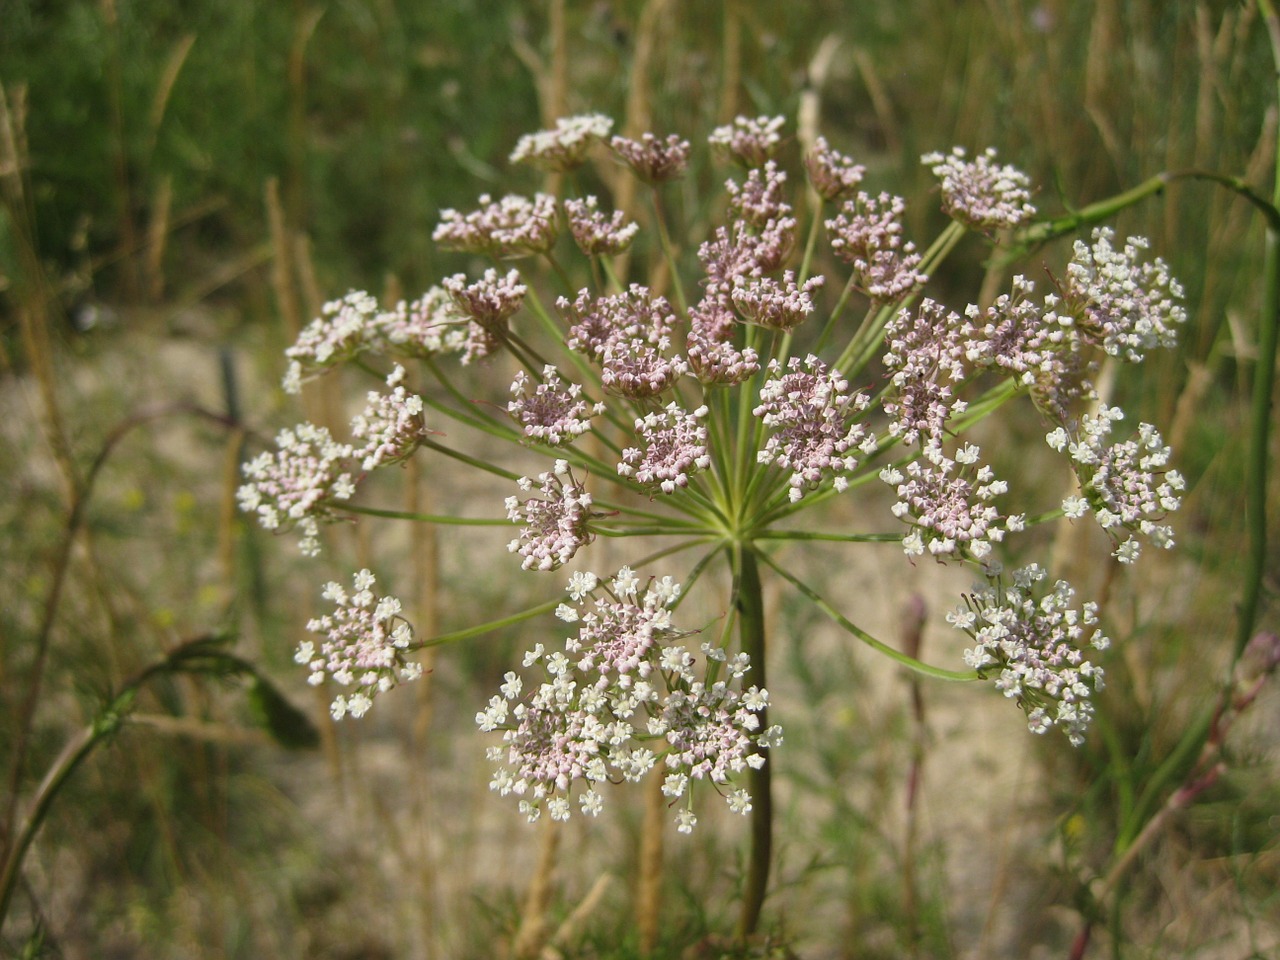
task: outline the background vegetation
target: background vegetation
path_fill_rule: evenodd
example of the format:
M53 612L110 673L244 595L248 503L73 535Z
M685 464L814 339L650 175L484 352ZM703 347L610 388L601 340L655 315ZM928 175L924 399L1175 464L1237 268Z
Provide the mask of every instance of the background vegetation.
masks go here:
M1275 167L1274 71L1257 6L1184 0L900 0L894 3L710 4L363 0L287 4L0 0L0 463L0 795L6 839L62 750L141 670L201 639L254 667L164 671L140 691L133 719L74 771L30 852L0 947L56 956L223 957L495 956L543 922L565 955L629 956L636 950L627 880L639 808L595 832L567 834L559 851L487 799L470 720L518 640L492 637L441 658L423 695L357 729L319 724L320 749L302 750L309 728L273 698L272 677L292 702L321 718L290 658L323 572L236 518L232 500L242 450L293 418L276 390L283 348L325 299L353 288L414 294L460 265L429 242L440 208L467 208L481 192L538 189L537 174L505 165L515 139L561 115L589 110L694 139L735 114L820 112L819 130L870 168L873 183L915 199L929 189L917 157L928 150L992 145L1039 183L1042 212L1067 212L1167 170L1203 168L1240 176L1269 196ZM1103 587L1116 648L1098 732L1083 751L1028 740L1002 705L990 725L927 684L920 691L835 644L795 645L777 653L792 701L815 707L787 714L790 798L770 938L750 947L756 955L879 957L1069 956L1088 922L1095 956L1264 958L1280 943L1277 752L1280 700L1268 689L1226 740L1226 772L1177 811L1113 886L1100 881L1192 770L1230 659L1247 517L1241 498L1262 286L1263 223L1240 197L1207 184L1185 182L1122 214L1119 231L1145 235L1185 285L1191 321L1177 352L1149 363L1118 397L1131 415L1160 422L1190 483L1175 559L1106 583L1088 549L1060 538L1057 557ZM716 956L737 880L738 839L729 824L671 852L660 948L673 956ZM424 545L398 544L413 581L441 584L430 614L460 625L515 585L488 571L486 544ZM988 779L1015 791L964 818L943 816L952 778ZM979 246L960 250L941 282L969 300L984 269ZM971 737L989 745L991 768L955 769L946 756ZM905 802L905 783L920 769L936 794L934 819ZM427 472L420 490L442 502L478 495ZM1274 540L1260 626L1276 630ZM1010 473L1037 439L1031 422L1006 451ZM555 884L529 890L540 856L559 864ZM916 202L914 235L932 236L940 216ZM795 635L820 632L785 607L774 614ZM364 530L338 533L349 556L365 556ZM1063 247L1047 247L1031 269L1062 264Z

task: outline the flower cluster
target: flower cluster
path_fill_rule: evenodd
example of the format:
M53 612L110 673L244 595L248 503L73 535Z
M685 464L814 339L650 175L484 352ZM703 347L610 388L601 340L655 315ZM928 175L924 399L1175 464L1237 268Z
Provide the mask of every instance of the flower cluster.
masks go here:
M948 215L979 230L986 230L1014 227L1034 216L1037 210L1030 202L1030 182L1026 174L1011 166L995 164L996 151L990 148L970 162L966 157L966 150L956 146L949 154L931 153L920 158L939 180L944 210Z
M355 484L348 469L354 452L351 445L338 443L324 427L303 423L294 428L281 430L277 436L275 453L266 450L242 467L247 483L239 487L236 498L242 510L256 514L262 527L269 530L287 530L296 526L303 534L299 547L305 555L313 556L319 553L318 522L336 520L335 502L349 499L355 493Z
M615 211L611 217L607 217L598 208L598 199L592 195L583 200L567 199L564 204L571 234L579 248L588 256L616 255L626 250L631 244L639 230L639 225L634 222L628 223L623 211Z
M874 197L860 190L854 198L845 201L838 216L824 223L831 236L831 247L837 256L852 267L854 272L853 285L875 302L891 303L903 298L924 284L928 278L918 270L922 259L912 242L903 240L901 218L906 206L901 198L882 193Z
M768 367L770 377L760 389L760 404L752 411L772 432L757 455L758 463L772 463L791 472L789 497L793 502L801 499L806 491L813 489L828 475L838 491L847 488L846 473L857 467L858 459L849 451L857 449L868 456L876 451L876 441L854 417L868 406L867 398L862 394L849 394L847 381L815 356L810 355L802 362L798 357L791 357L785 371L775 358Z
M299 393L304 374L322 370L352 358L365 348L370 330L379 311L376 298L364 292L352 291L342 298L324 304L320 316L303 329L294 345L286 349L285 354L290 361L284 380L284 389L289 393Z
M781 143L781 130L785 123L783 116L750 118L738 115L731 124L717 127L707 139L715 151L747 167L759 167L766 163Z
M1060 426L1046 436L1048 444L1059 452L1068 452L1083 495L1069 497L1062 503L1065 516L1079 517L1092 510L1099 525L1117 541L1122 530L1140 533L1156 547L1167 549L1173 547L1173 530L1160 521L1179 507L1185 482L1177 470L1167 469L1171 451L1152 424L1140 423L1137 438L1114 444L1108 444L1113 422L1123 419L1123 411L1103 405L1096 416L1084 415L1073 435ZM1117 545L1114 555L1123 563L1134 563L1140 551L1140 543L1131 535Z
M635 421L637 439L643 443L643 447L630 447L622 450L622 461L617 468L619 475L633 478L643 484L657 486L665 493L672 493L679 487L687 487L692 471L710 468L711 461L708 453L706 428L700 421L709 413L705 405L690 413L684 411L673 401L662 412L652 412Z
M960 317L941 304L926 298L916 311L903 310L896 315L886 328L885 366L891 371L892 396L884 404L885 412L891 416L890 433L911 443L942 438L946 421L954 413L963 413L966 402L954 399L953 385L964 379L963 354Z
M1007 698L1016 699L1027 715L1030 730L1040 734L1057 725L1074 745L1080 745L1094 710L1090 695L1103 687L1104 671L1085 658L1086 649L1105 650L1110 641L1098 626L1097 605L1088 602L1079 610L1072 605L1074 592L1065 581L1058 580L1050 591L1041 595L1040 584L1048 574L1035 564L1014 572L1011 586L989 585L977 587L961 609L947 616L948 621L969 635L976 645L965 653L965 661L982 676L994 676L996 686Z
M553 196L538 193L533 199L518 195L509 195L496 202L487 194L479 198L479 209L464 215L453 209L442 210L440 223L433 233L433 239L445 248L502 258L518 257L549 251L558 236L556 202Z
M657 184L677 179L683 175L688 165L691 146L689 142L675 135L668 136L665 140L661 140L651 133L644 133L639 141L619 136L613 137L609 144L615 152L633 171L643 181L650 184Z
M387 381L387 386L392 388L388 395L373 390L367 394L368 405L352 422L352 436L364 442L362 446L354 447L351 455L361 460L361 469L367 472L383 465L403 462L415 452L428 432L423 419L424 404L420 395L408 393L402 383L405 375L405 368L397 364Z
M520 138L510 157L512 163L526 162L554 171L564 172L579 166L585 161L586 153L592 145L610 134L613 124L612 118L597 114L589 114L557 119L555 129L525 135Z
M686 801L676 818L679 829L687 833L697 821L691 807L690 781L707 780L722 787L734 776L764 763L763 749L781 742L781 728L760 729L759 715L769 703L766 690L740 685L751 665L741 653L727 661L722 652L706 646L704 675L696 673L697 657L677 642L683 634L672 624L671 610L680 596L681 586L668 577L644 583L626 566L607 583L589 573L574 573L567 590L575 605L561 604L557 616L578 628L557 651L549 652L541 642L525 654L524 667L541 664L545 678L526 695L524 678L508 671L499 692L475 718L481 731L503 731L504 746L491 748L489 757L497 766L490 787L502 795L519 796L521 812L534 821L545 806L553 820L569 819L575 787L581 812L597 816L604 802L597 786L608 780L637 781L657 765L665 769L664 793ZM750 796L738 789L727 796L731 809L744 813L750 809ZM722 666L727 668L728 679L712 679Z
M1115 232L1106 227L1093 230L1092 245L1077 240L1063 287L1063 312L1075 319L1085 340L1102 347L1107 354L1137 363L1150 348L1175 346L1178 328L1186 321L1186 312L1179 302L1183 294L1181 286L1170 274L1164 260L1141 262L1142 253L1149 244L1145 238L1129 238L1119 251L1111 244Z
M864 177L866 170L864 166L856 163L849 157L831 148L825 138L818 137L811 152L807 154L804 161L811 185L823 200L834 202L845 199L853 194Z
M518 372L511 386L512 399L507 406L508 412L521 423L526 437L554 446L565 444L591 429L590 418L604 413L606 408L603 402L592 403L582 398L582 388L578 383L566 384L554 366L546 365L542 373L542 382L537 384L530 393L531 377L523 370Z
M308 631L321 637L321 641L302 641L295 654L295 661L308 667L310 684L317 685L329 681L347 688L355 688L354 692L335 696L330 711L336 720L349 715L359 718L369 710L375 697L402 682L415 680L423 674L421 664L404 659L412 640L412 628L401 615L401 602L394 597L377 595L373 589L377 581L369 570L365 569L355 575L351 595L337 582L328 583L322 596L335 605L333 612L311 620L307 625Z
M895 487L899 499L893 508L894 515L911 523L912 528L902 542L907 556L920 556L926 551L936 557L951 554L986 562L994 544L1001 541L1006 530L1020 530L1024 522L1021 516L1008 518L1002 527L1000 513L990 501L1007 491L1007 483L996 479L988 465L977 466L979 450L974 444L964 444L953 458L946 455L939 439L931 438L923 447L921 458L907 463L904 470L892 466L882 469L881 480Z
M508 520L525 524L517 538L510 541L507 549L522 556L522 569L553 570L572 558L580 547L594 539L588 527L592 498L582 483L575 479L566 460L555 460L552 471L540 474L537 479L541 496L508 497L505 502ZM533 491L533 480L523 476L517 483L525 495Z
M802 287L796 284L793 271L784 271L781 282L768 277L735 277L731 300L744 321L776 330L787 331L794 329L814 311L812 293L825 283L825 277L818 275L807 280Z

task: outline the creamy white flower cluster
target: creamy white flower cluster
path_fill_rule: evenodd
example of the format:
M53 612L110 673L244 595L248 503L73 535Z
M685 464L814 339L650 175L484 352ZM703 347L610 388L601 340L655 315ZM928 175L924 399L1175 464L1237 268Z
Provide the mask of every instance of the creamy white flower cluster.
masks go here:
M1140 422L1137 437L1117 443L1109 443L1113 423L1123 420L1123 410L1103 405L1096 416L1084 415L1072 432L1060 426L1047 435L1047 441L1054 450L1068 453L1083 495L1067 497L1063 502L1064 514L1075 519L1092 511L1098 523L1118 543L1113 555L1123 563L1134 563L1140 552L1140 543L1133 534L1140 534L1156 548L1169 549L1174 545L1172 528L1160 521L1179 508L1186 483L1178 471L1167 468L1171 452L1154 426ZM1120 540L1126 530L1130 535Z
M532 821L539 817L544 806L555 821L570 818L574 796L582 813L597 816L604 803L598 787L606 781L637 781L656 766L666 770L662 790L674 801L684 799L675 820L681 832L689 832L697 821L691 805L690 783L703 779L715 783L732 810L745 814L752 808L749 794L743 789L725 790L735 776L765 763L764 749L781 743L781 728L760 729L759 715L769 704L766 690L743 686L750 664L744 653L729 658L716 648L704 644L701 671L698 657L677 641L685 635L672 624L671 609L682 594L680 585L668 577L644 582L627 566L607 582L589 573L574 573L567 588L571 601L559 607L557 616L578 629L551 653L541 642L525 654L524 667L541 666L544 678L526 691L525 679L513 670L505 675L500 691L475 718L482 731L502 731L504 746L490 748L489 757L497 766L490 785L497 793L519 797L521 811Z
M310 684L315 685L330 682L355 691L335 696L330 711L336 720L348 715L358 718L367 713L376 697L400 683L418 679L423 673L421 664L405 659L412 640L412 628L401 615L401 603L397 598L375 594L376 578L367 568L356 573L350 595L339 583L329 582L322 595L334 604L334 611L313 619L307 625L307 630L322 637L319 641L303 640L295 654L295 661L308 667Z
M1098 626L1097 604L1087 603L1080 609L1073 606L1074 590L1060 579L1046 592L1040 585L1048 577L1044 569L1034 564L1014 572L1011 585L989 584L976 586L973 594L966 597L965 606L947 616L948 621L972 637L976 645L965 652L965 661L983 677L991 677L1007 698L1015 699L1027 715L1029 728L1038 734L1058 725L1073 745L1080 745L1094 710L1090 695L1103 688L1103 670L1085 658L1088 649L1103 650L1111 643Z

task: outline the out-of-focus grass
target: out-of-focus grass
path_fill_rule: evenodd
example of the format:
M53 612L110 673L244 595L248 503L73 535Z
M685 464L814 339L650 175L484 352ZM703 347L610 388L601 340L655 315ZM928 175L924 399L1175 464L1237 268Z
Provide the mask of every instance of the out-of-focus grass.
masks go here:
M871 180L913 198L927 189L918 154L959 144L976 151L992 144L1042 186L1036 202L1048 213L1083 205L1161 171L1203 166L1267 185L1277 124L1264 39L1253 5L1157 0L811 3L803 9L733 0L720 4L567 4L567 85L554 87L546 10L523 3L377 1L248 5L143 0L53 4L8 0L0 8L0 81L11 94L25 85L29 202L39 263L53 282L56 360L81 457L132 398L120 385L146 382L146 362L113 370L155 318L212 362L215 346L252 344L258 356L240 364L257 395L253 364L274 378L283 333L260 248L269 238L263 190L276 177L287 227L307 237L321 294L396 280L413 293L458 263L436 253L428 239L440 207L468 207L479 192L537 188L537 175L504 167L517 136L543 125L543 111L627 113L629 76L646 10L659 10L646 105L653 129L696 136L736 112L796 114L821 42L839 42L821 87L821 132L871 167ZM1104 864L1122 812L1222 677L1240 560L1244 401L1258 303L1261 225L1239 198L1189 183L1124 214L1119 230L1148 236L1186 286L1191 320L1176 354L1153 362L1120 399L1133 416L1168 424L1190 484L1176 557L1114 590L1109 615L1127 628L1128 658L1117 652L1100 737L1079 755L1046 746L1038 804L1048 839L1060 822L1062 887L1041 861L1035 903L1070 902L1072 878ZM132 733L103 764L85 770L45 835L43 864L63 864L77 897L45 904L51 930L71 947L106 937L153 956L392 955L432 934L360 929L352 883L377 876L377 840L342 864L316 850L259 748L148 739ZM208 565L225 548L211 519L225 484L185 485L222 469L220 438L177 437L178 465L139 438L104 489L62 618L31 769L48 759L76 706L178 630L224 609L227 574ZM873 829L898 775L867 741L905 756L909 725L889 716L882 730L860 723L845 740L799 724L796 740L812 762L796 783L828 804L826 818L805 821L830 856L786 873L796 884L853 862L840 926L824 935L851 955L954 955L933 859L946 860L946 837L921 854L922 899L906 911L892 843ZM1133 879L1115 933L1151 945L1162 913L1204 891L1232 890L1214 909L1262 928L1274 901L1274 739L1245 738L1231 773ZM28 435L11 437L4 487L3 704L15 704L60 502L31 416ZM238 570L241 612L252 581L266 601L250 632L283 672L316 576L296 580L278 545L254 536L265 580ZM15 399L29 359L18 344L15 295L32 285L19 260L17 224L0 221L0 316L6 392ZM472 705L505 661L496 645L464 653L445 688ZM439 941L480 957L516 918L514 906L468 942L465 921L437 919ZM838 675L856 691L852 667L794 661L789 668L810 699L839 696L822 685ZM983 270L978 245L960 250L941 286L969 298ZM165 693L170 711L222 715L196 691L177 685ZM1061 245L1022 265L1041 282L1067 258ZM690 909L676 939L699 940L716 922ZM1190 935L1162 945L1168 956L1200 956L1208 946ZM910 211L916 237L931 235L937 216L919 204ZM1040 917L1026 916L1021 944L1048 935ZM118 322L89 329L89 307L109 307ZM708 840L692 876L717 876ZM612 921L586 951L607 957ZM627 917L626 896L607 901L612 917ZM260 909L242 910L245 889Z

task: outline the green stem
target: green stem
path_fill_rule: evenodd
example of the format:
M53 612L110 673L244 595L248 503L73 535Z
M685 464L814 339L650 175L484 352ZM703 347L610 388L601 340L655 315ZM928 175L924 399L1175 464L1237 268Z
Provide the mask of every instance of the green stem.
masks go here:
M449 633L441 634L424 641L412 645L412 650L438 646L459 641L514 625L539 615L553 611L559 606L562 600L558 597L521 612Z
M841 627L874 649L900 664L918 673L941 680L965 682L979 679L976 671L953 671L928 665L878 640L851 622L809 586L792 575L763 552L758 552L759 557L776 572L800 591L824 613Z
M771 781L772 761L750 771L749 786L752 799L751 818L751 843L738 932L743 941L756 931L767 888L771 857L773 819ZM738 576L738 592L736 604L741 648L750 658L754 683L767 690L767 658L763 595L756 553L749 544L737 543L733 549L733 560ZM761 730L768 727L767 708L757 712Z
M481 518L468 518L449 515L426 514L370 507L343 503L340 508L344 512L378 517L444 525L467 526L511 526L512 521L505 519Z

